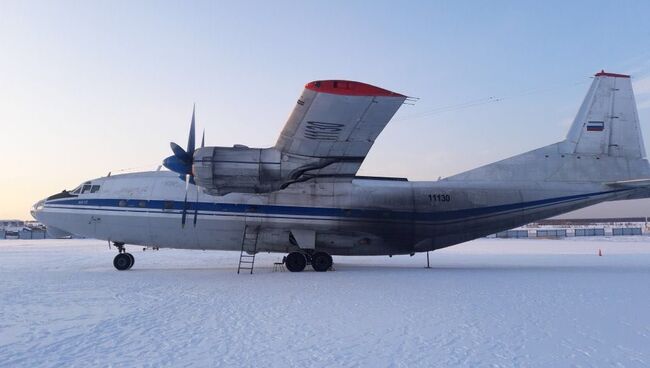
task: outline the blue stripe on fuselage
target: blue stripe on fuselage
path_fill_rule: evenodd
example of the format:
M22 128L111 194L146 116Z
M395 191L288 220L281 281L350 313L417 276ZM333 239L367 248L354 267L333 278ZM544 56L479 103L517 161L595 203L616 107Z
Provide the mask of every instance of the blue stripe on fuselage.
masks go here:
M353 219L394 220L411 221L447 221L479 216L494 215L504 212L508 212L546 206L566 202L571 202L596 196L632 190L630 189L619 189L615 190L582 194L509 204L447 211L429 212L394 211L387 209L357 209L268 205L217 203L187 201L187 210L190 214L197 208L199 212L216 212L236 215L241 214L252 215L267 215L346 218ZM109 207L113 209L126 211L133 210L182 211L184 201L179 201L124 199L89 199L65 199L48 201L44 207L52 207L57 205L80 206Z

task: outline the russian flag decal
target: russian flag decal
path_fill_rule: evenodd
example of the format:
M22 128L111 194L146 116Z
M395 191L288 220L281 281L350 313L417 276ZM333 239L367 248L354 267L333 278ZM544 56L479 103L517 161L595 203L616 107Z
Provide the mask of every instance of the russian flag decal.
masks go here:
M603 131L604 129L604 122L602 121L589 121L586 125L587 132L588 131Z

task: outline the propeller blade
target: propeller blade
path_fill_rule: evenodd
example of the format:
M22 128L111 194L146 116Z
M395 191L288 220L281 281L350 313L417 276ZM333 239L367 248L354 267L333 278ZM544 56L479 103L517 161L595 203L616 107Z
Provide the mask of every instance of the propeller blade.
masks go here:
M182 217L181 222L182 228L184 228L186 222L187 208L187 199L188 193L189 179L189 175L186 175L185 178L186 185L185 188L185 195L182 213Z
M206 145L204 143L205 141L205 129L203 129L201 144L201 148L202 148Z
M179 159L177 156L173 155L168 157L163 160L163 164L167 169L182 175L180 176L184 181L184 175L185 175L191 172L191 167L186 161Z
M193 225L195 228L197 223L198 209L199 191L198 185L197 187L195 184L196 192L196 196L194 214Z
M191 123L189 136L188 139L188 143L186 153L192 157L194 153L195 149L195 106L194 104Z
M168 157L163 160L163 165L170 170L179 174L183 177L192 174L193 157L195 149L195 107L194 105L188 141L187 150L184 149L174 142L170 142L170 147L174 154L173 156ZM193 177L190 178L193 184Z
M170 142L170 146L173 152L176 157L183 161L187 161L190 157L188 153L181 147L177 144L173 142Z

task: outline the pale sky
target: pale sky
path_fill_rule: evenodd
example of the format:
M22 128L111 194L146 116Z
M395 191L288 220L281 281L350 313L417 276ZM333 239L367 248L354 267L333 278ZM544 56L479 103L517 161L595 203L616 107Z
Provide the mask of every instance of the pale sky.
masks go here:
M4 1L0 2L0 112L2 172L0 179L0 218L29 218L29 206L43 197L119 169L154 168L170 154L169 141L185 142L193 103L197 103L197 127L206 129L206 144L230 146L236 142L259 148L273 145L305 83L313 80L335 78L361 81L420 98L415 106L403 106L379 138L359 173L365 175L404 176L412 180L434 180L563 139L596 71L602 70L632 74L646 146L650 146L650 1L321 1L173 1ZM591 209L601 216L650 215L650 200Z

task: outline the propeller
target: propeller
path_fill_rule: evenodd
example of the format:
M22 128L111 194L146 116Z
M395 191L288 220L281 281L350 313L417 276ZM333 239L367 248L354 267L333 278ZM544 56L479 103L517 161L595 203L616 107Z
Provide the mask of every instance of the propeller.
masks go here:
M195 227L196 227L198 212L198 206L199 192L199 188L196 184L195 186L196 190L196 196L194 212L193 225ZM205 147L204 146L205 140L205 128L203 131L201 143L201 148ZM187 195L187 191L186 189L186 193Z
M187 147L187 150L185 150L177 144L173 142L170 143L171 150L174 154L168 157L163 160L163 166L176 173L180 174L182 178L188 175L192 175L193 154L195 149L195 107L193 107L192 117Z
M172 141L170 144L171 149L174 154L168 157L163 160L163 166L170 170L179 174L181 179L185 180L185 195L182 213L181 224L184 228L186 221L188 207L187 203L188 191L190 183L194 184L194 177L192 172L193 156L195 149L195 107L194 105L192 116L187 146L186 150L181 147ZM198 214L198 206L195 206L194 221L194 226L196 226L196 218ZM198 186L197 188L197 205L198 203ZM205 141L202 138L202 148Z

